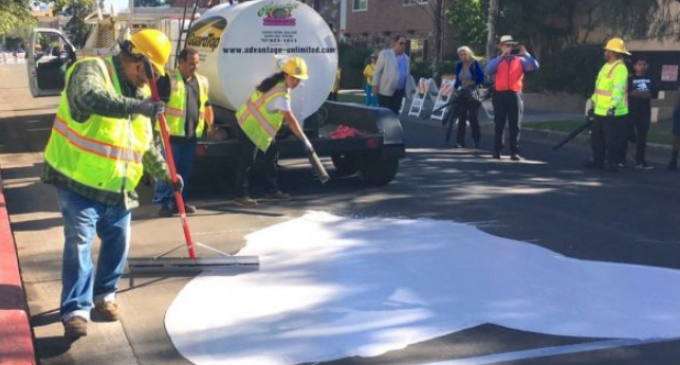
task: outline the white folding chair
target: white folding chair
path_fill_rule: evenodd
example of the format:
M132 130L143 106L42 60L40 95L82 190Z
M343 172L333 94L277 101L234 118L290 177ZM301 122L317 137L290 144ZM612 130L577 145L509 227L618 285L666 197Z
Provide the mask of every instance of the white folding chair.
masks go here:
M454 80L443 80L436 99L434 105L433 110L436 110L432 113L431 118L437 120L442 121L448 111L446 107L440 110L437 110L448 104L450 102L453 95L453 91Z
M420 78L417 87L416 92L412 101L409 111L408 116L420 116L425 101L428 96L430 89L431 79Z

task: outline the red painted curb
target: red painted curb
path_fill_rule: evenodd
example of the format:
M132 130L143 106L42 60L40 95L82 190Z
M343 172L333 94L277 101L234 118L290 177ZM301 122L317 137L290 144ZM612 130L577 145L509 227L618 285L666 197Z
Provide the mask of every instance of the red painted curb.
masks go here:
M0 365L17 365L36 364L35 353L33 345L33 338L26 309L27 303L22 284L15 242L11 229L4 195L2 191L2 178L0 174Z

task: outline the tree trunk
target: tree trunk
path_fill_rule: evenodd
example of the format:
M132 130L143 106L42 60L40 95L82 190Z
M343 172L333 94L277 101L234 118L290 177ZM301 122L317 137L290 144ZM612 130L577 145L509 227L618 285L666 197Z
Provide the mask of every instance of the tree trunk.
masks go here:
M439 85L441 76L441 65L443 54L443 31L444 19L443 21L444 13L444 0L437 0L433 3L435 7L434 12L434 48L433 71L433 77Z
M499 0L489 0L488 25L488 36L486 48L486 55L487 59L491 59L495 55L496 41L496 30L497 18L499 11Z

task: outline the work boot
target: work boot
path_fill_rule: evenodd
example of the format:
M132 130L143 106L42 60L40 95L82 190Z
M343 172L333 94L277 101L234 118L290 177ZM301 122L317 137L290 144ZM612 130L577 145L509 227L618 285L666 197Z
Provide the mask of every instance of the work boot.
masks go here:
M197 209L194 205L192 205L185 203L184 206L186 214L192 214L196 213ZM173 205L173 212L176 214L180 213L179 212L178 207L177 205Z
M279 192L268 194L265 196L265 200L270 201L289 201L292 199L291 195L283 193L279 191Z
M653 169L654 167L651 165L645 162L641 162L643 163L637 163L635 167L638 169L649 170Z
M104 321L110 322L114 322L119 320L120 315L121 311L117 303L113 301L105 301L107 302L95 304L95 310Z
M163 204L161 207L161 208L158 213L159 217L172 217L173 215L173 211L169 206L168 204Z
M239 206L249 208L253 208L258 206L258 201L254 200L249 197L239 197L234 200L234 203Z
M584 163L583 162L583 166L589 169L593 169L600 170L604 169L604 165L603 163L599 163L592 161L588 161Z
M74 341L78 339L87 335L87 320L79 316L75 316L64 323L64 336L67 340Z
M615 173L619 172L619 166L615 164L607 164L604 169L606 172Z

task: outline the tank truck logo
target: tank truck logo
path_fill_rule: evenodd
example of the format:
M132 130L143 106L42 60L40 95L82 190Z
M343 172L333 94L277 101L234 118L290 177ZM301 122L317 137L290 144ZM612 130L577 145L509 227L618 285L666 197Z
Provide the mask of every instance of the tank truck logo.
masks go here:
M217 48L220 42L222 34L226 28L227 24L227 20L220 17L211 17L197 22L191 29L187 41L187 45L199 49L207 49L212 52L216 48Z
M262 23L266 26L296 26L296 19L292 15L293 10L295 10L300 5L296 3L289 3L287 4L271 4L265 6L258 11L258 16L265 18Z

